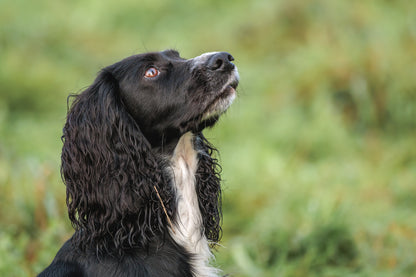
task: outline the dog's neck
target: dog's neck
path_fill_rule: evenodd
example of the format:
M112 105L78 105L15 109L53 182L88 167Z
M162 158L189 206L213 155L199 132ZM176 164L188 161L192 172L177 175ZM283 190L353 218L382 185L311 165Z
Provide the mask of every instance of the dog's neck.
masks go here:
M179 141L179 138L172 138L172 139L168 141L163 141L162 139L162 142L156 145L151 144L152 148L152 151L157 155L164 158L172 156L177 145Z
M196 276L207 276L211 277L218 276L218 270L209 266L209 261L213 256L210 250L208 242L204 232L203 219L199 208L199 204L196 189L197 185L195 175L198 165L198 153L194 146L194 135L188 132L180 138L173 153L171 160L172 173L176 193L177 211L171 232L172 236L177 243L181 245L194 256L192 264Z
M203 131L204 129L213 127L218 120L220 115L215 115L199 122L190 122L186 124L180 128L172 128L165 130L162 132L158 131L154 131L142 130L144 135L151 146L153 151L158 154L163 156L166 155L172 156L175 149L179 143L180 139L189 134L197 134Z

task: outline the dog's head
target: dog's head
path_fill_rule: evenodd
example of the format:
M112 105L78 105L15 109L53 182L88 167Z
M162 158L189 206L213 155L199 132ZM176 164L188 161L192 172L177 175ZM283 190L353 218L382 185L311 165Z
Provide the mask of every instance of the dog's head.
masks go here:
M121 99L127 110L140 127L145 136L153 146L160 146L178 138L186 132L191 131L195 133L208 126L212 126L223 112L229 107L235 98L239 77L236 67L232 62L234 58L227 52L217 52L207 53L192 59L187 60L180 57L178 52L171 50L142 54L129 57L105 69L106 72L110 72L119 83L119 91Z

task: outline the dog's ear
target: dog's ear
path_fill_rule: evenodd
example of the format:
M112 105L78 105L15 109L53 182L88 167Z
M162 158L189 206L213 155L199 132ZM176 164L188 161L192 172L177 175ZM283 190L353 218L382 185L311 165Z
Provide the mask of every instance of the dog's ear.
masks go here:
M221 203L222 205L221 192L221 188L220 184L221 180L220 174L221 172L221 168L216 157L219 153L200 132L196 136L195 144L199 154L199 162L196 174L197 187L196 188L199 202L199 206L203 220L205 234L208 240L213 243L213 245L221 239L222 231L221 226L222 216Z
M67 120L63 132L63 141L61 173L66 186L69 217L76 231L73 239L82 248L93 247L99 251L109 251L113 249L120 251L125 248L146 247L152 237L165 232L166 219L161 202L156 193L156 187L170 217L173 213L173 199L170 187L165 181L161 166L156 158L152 153L149 143L142 134L138 125L126 111L120 98L118 82L110 72L104 70L98 76L93 84L80 94L76 96L68 113Z

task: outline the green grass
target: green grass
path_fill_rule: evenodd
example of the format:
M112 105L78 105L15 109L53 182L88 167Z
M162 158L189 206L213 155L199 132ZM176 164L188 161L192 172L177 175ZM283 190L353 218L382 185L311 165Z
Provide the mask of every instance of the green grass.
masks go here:
M66 97L90 84L100 68L135 53L176 47L187 59L208 51L224 50L234 54L241 77L237 101L217 126L205 133L221 151L224 184L224 237L216 255L218 265L232 276L416 276L416 84L414 79L416 70L416 5L411 1L335 1L325 0L303 1L264 0L240 1L83 1L17 0L0 3L0 276L33 276L49 263L62 243L71 235L72 229L66 215L65 188L60 179L60 137L66 114Z

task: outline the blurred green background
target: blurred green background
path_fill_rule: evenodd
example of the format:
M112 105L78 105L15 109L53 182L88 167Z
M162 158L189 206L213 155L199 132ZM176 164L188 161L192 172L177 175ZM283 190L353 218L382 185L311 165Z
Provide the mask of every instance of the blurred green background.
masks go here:
M60 138L66 114L67 96L80 91L91 83L99 69L135 53L172 48L179 50L183 57L190 58L207 51L229 51L235 58L240 74L239 98L217 126L205 134L220 149L224 183L224 233L222 245L216 253L216 264L232 276L416 276L416 1L311 0L153 1L104 1L0 0L0 276L33 276L49 264L60 246L72 233L65 206L65 189L59 175L61 142Z

